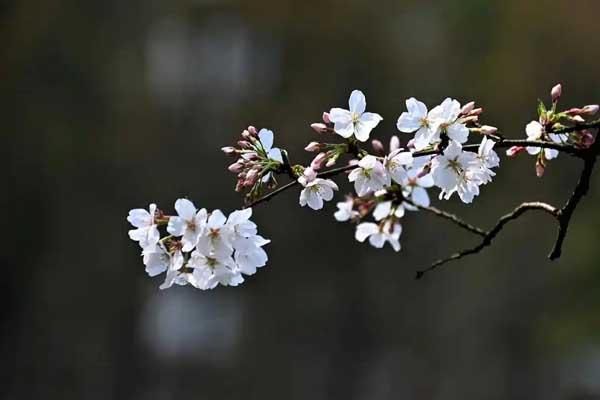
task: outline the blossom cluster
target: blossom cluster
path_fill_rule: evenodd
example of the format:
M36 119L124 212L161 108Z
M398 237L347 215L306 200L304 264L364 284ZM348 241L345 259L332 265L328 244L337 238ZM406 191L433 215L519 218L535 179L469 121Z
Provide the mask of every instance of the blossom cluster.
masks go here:
M370 154L358 147L358 143L368 141L371 131L382 119L378 114L365 112L367 99L361 91L356 90L350 95L349 109L333 108L323 115L323 122L311 125L316 132L337 134L348 141L344 144L311 142L305 150L319 152L297 181L305 188L301 192L299 204L317 210L323 208L323 202L333 199L333 191L339 189L333 181L319 178L315 171L322 167L323 161L328 166L332 166L342 153L349 153L355 156L349 163L355 165L347 178L354 186L356 196L349 196L346 201L337 204L338 210L334 217L339 221L357 221L355 238L361 242L369 239L369 243L375 247L382 248L387 241L395 251L400 250L399 237L402 231L400 221L406 210L414 211L430 205L428 190L434 186L440 188L440 198L449 199L455 192L463 202L470 203L479 192L479 187L491 181L495 173L491 170L499 165L499 159L493 148L495 142L487 137L496 133L496 128L479 124L479 117L483 110L471 102L462 107L458 101L450 98L429 110L425 104L414 98L406 100L406 112L401 113L397 122L397 129L401 132L415 135L407 144L406 149L401 148L399 136L393 136L387 154L380 141L373 141L372 146L380 155ZM482 137L477 153L463 150L462 146L469 138L471 131ZM376 222L361 222L370 212Z
M538 120L531 121L526 127L527 139L531 141L544 141L559 144L568 144L580 148L587 148L593 144L594 136L589 129L573 130L569 132L559 133L567 128L572 128L586 123L588 119L598 113L600 107L596 105L589 105L579 108L573 108L563 111L557 111L558 102L562 94L562 84L557 84L551 89L552 106L548 110L542 101L538 101ZM539 178L543 175L548 161L557 157L560 152L556 149L534 146L513 146L506 151L507 156L514 156L519 153L525 151L531 155L536 156L536 173Z
M149 276L154 277L166 271L165 279L159 289L165 289L174 285L190 285L203 290L212 289L220 284L224 286L237 286L244 281L243 275L253 275L257 269L265 265L268 259L267 255L262 247L271 241L257 234L257 225L251 221L252 208L232 212L227 218L219 209L209 212L203 208L198 210L189 199L178 199L175 203L176 216L166 216L154 204L150 204L149 209L134 209L130 211L127 220L135 228L129 231L130 238L138 242L142 250L143 263ZM161 238L160 226L165 227L167 235Z
M599 107L594 105L558 111L557 106L562 93L561 84L551 89L552 105L549 109L540 101L538 105L538 118L525 126L526 140L505 141L496 128L480 122L484 110L471 101L463 105L456 99L446 98L440 104L430 107L413 97L405 101L406 110L401 110L395 124L400 133L392 136L387 147L379 140L371 138L371 133L384 120L379 114L367 111L366 96L359 90L351 91L347 108L334 107L322 114L321 121L310 125L320 138L306 145L305 150L316 154L309 163L292 165L286 150L274 147L274 131L250 126L242 132L236 146L223 147L222 151L236 160L227 168L237 176L236 191L245 193L247 205L252 206L294 186L301 187L298 199L299 206L321 211L340 189L331 177L345 173L348 183L355 190L338 203L334 217L337 221L355 223L355 240L381 248L387 243L397 252L401 249L400 240L403 219L408 213L431 208L430 190L436 190L440 200L450 200L454 194L464 203L471 203L483 187L494 179L500 160L494 148L517 144L506 151L509 157L525 151L536 157L536 173L541 176L549 160L556 158L561 149L587 149L596 140L590 129L598 127L599 121L589 124L588 118L598 112ZM250 220L252 208L235 211L226 217L220 210L197 209L188 199L178 199L175 204L176 216L168 216L151 204L149 210L137 209L131 210L127 219L136 228L128 232L131 238L139 243L147 273L152 276L167 272L162 288L187 284L202 289L211 289L219 285L236 286L266 263L268 258L263 248L270 241L257 234L257 226ZM276 175L286 174L293 181L263 197L264 191L278 187ZM338 168L321 171L345 159L346 165ZM161 239L160 226L166 233ZM370 141L371 151L365 146Z

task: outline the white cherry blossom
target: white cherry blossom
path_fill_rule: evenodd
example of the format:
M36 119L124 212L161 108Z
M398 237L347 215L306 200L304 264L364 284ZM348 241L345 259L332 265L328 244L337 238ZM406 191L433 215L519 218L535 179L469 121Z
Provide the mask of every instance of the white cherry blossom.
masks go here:
M363 242L368 238L371 245L377 248L382 248L386 242L389 242L390 244L396 252L401 248L399 240L402 230L402 226L398 223L386 222L382 224L377 224L370 222L366 222L359 224L356 228L355 237L358 242Z
M280 148L273 147L274 137L273 131L263 128L258 132L258 136L262 147L268 158L283 163L283 160ZM262 181L265 182L269 181L272 175L272 172L269 172L263 176Z
M143 252L143 262L146 268L145 270L151 278L152 277L159 275L167 270L171 262L171 258L165 249L163 245L158 245L151 251L147 251Z
M219 209L213 211L209 217L206 225L205 234L200 237L197 244L197 249L204 254L213 254L215 257L224 258L231 256L233 250L231 242L232 238L232 233L230 227L226 225L226 218Z
M337 203L338 210L334 214L335 219L340 222L348 221L358 217L360 214L358 211L354 210L354 201L350 198L345 201Z
M543 140L544 136L545 130L542 124L537 121L531 121L526 127L526 132L528 140ZM559 151L555 149L543 148L544 152L543 152L545 160L550 160L558 157ZM567 139L567 135L561 134L560 135L554 134L548 134L550 140L556 143L564 143ZM542 148L538 147L530 147L526 147L526 151L530 154L535 155L539 154Z
M132 209L127 217L127 221L137 229L129 230L129 236L132 240L137 241L142 249L149 251L154 251L160 238L160 234L157 226L155 222L155 215L157 207L154 203L149 205L149 211L142 209Z
M297 180L304 188L300 194L299 203L302 207L307 205L314 210L318 210L323 208L324 201L329 201L333 198L334 192L338 190L337 184L331 180L327 179L317 178L316 174L312 168L306 168L304 174Z
M234 244L235 250L234 259L240 270L240 272L246 275L253 275L257 269L264 266L268 260L267 254L262 247L270 242L270 240L266 239L259 235L255 235L245 238L241 238L235 241Z
M391 184L391 179L383 165L375 156L367 155L360 160L358 164L358 168L353 169L349 176L349 181L354 183L354 187L356 192L359 196L363 196L371 192L377 191Z
M242 210L237 210L231 213L227 219L226 227L231 231L233 236L232 240L235 240L239 238L246 238L257 234L257 225L253 222L249 220L252 215L252 208L247 208Z
M427 106L413 97L411 97L405 101L408 112L403 112L398 119L397 124L397 129L402 132L407 133L411 133L416 131L413 142L416 150L421 150L426 148L432 143L436 133L439 137L439 132L433 130L434 126L428 115Z
M462 201L470 204L475 196L479 194L479 184L482 177L482 172L479 167L475 153L462 151L462 146L456 142L451 141L449 145L445 150L443 154L435 157L432 162L432 172L435 185L442 189L440 194L440 198L449 199L454 192L457 192Z
M174 236L182 236L181 241L183 246L182 250L189 253L196 245L200 236L204 233L207 217L207 210L205 209L197 210L193 203L187 199L178 199L175 203L175 209L179 215L171 218L169 220L167 231Z
M349 110L338 108L332 108L329 113L329 118L334 124L334 131L339 135L345 138L350 138L353 134L357 140L364 142L368 140L371 130L374 129L383 118L379 114L367 112L365 112L366 106L366 100L364 94L359 90L354 90L351 94L349 101Z
M440 133L446 133L450 139L462 144L468 140L469 130L465 124L461 123L458 117L461 111L460 103L456 100L447 97L442 103L431 110L429 114L429 119L431 120L432 128L436 133L436 135Z
M214 288L219 284L226 286L236 286L243 282L243 278L234 260L229 256L221 258L211 254L207 255L197 250L191 254L191 256L187 266L193 270L192 274L195 280L195 286L200 289L205 290Z
M400 183L406 176L406 168L413 164L413 157L411 152L405 151L399 149L392 152L387 156L384 159L383 163L391 179L398 183Z

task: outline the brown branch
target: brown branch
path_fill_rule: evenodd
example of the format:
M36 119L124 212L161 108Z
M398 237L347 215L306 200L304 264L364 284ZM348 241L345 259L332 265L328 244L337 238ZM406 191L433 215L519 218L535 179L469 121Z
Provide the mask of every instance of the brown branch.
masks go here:
M445 264L450 261L457 260L469 255L478 253L491 244L494 239L504 227L509 222L516 219L529 210L540 210L549 214L558 220L559 218L559 210L549 204L540 202L527 202L520 205L511 212L501 217L493 228L485 233L482 241L474 247L463 250L452 255L444 259L441 259L432 264L429 268L422 270L416 272L416 279L422 278L424 274L435 269L440 266Z
M578 181L572 194L563 207L560 209L558 214L559 228L556 240L552 250L548 257L551 261L557 259L561 256L563 243L566 236L569 225L572 215L582 198L587 194L591 177L596 161L597 157L600 152L600 141L597 140L587 151L584 157L584 165Z
M427 211L437 216L448 220L454 223L460 227L477 235L486 237L487 232L478 227L468 223L457 216L448 212L444 211L432 206L426 207L418 205L411 201L405 199L405 201L421 210Z

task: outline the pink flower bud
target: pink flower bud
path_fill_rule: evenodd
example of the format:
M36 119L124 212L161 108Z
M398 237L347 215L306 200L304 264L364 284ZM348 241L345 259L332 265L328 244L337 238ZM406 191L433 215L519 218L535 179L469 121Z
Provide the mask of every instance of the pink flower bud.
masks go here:
M521 146L513 146L506 150L506 155L510 157L513 157L522 152L525 150L525 147Z
M580 132L581 138L581 143L584 148L587 148L591 146L594 142L594 137L590 130L584 130Z
M226 155L231 156L229 155L234 155L236 154L236 150L234 147L230 146L225 146L227 147L222 147L221 149Z
M580 115L574 115L576 116L572 116L571 119L573 122L580 123L585 123L585 122L584 118Z
M324 112L322 116L322 119L325 124L327 124L331 123L331 121L329 113L325 112Z
M475 102L471 101L463 106L460 112L460 114L465 115L467 115L472 112L475 106Z
M499 130L495 127L486 125L482 125L480 129L482 134L487 135L494 135Z
M542 163L538 162L536 164L535 170L536 168L536 173L537 177L542 177L545 171L545 167Z
M322 123L313 123L312 125L311 123L311 128L316 132L321 134L329 132L328 131L328 129L326 125Z
M254 169L252 169L247 173L246 178L244 184L246 186L250 186L254 184L257 181L258 177L258 171Z
M250 140L252 137L252 136L248 130L244 130L241 134L242 138L246 140Z
M407 144L407 148L412 149L414 149L415 148L414 143L414 139L411 139Z
M390 145L389 143L390 151L391 152L392 152L399 149L400 147L400 141L398 137L399 136L393 135L390 140Z
M564 112L569 115L578 115L582 113L583 111L582 109L578 108L572 108Z
M376 153L383 154L385 153L385 150L383 145L382 142L376 139L374 139L371 141L371 145L373 149Z
M250 142L243 140L241 140L236 143L240 146L240 148L244 149L248 149L252 148L252 146Z
M311 142L305 147L305 151L312 152L319 151L321 147L321 144L317 142Z
M581 111L581 114L588 116L590 116L594 115L599 111L600 107L599 105L585 105Z
M472 110L469 114L469 115L473 116L482 114L484 110L480 107L481 108L476 108Z
M253 126L248 126L247 130L251 135L256 136L257 136L258 132L257 134L257 129Z
M325 161L326 157L326 153L319 153L312 161L310 166L313 170L317 170L321 168L324 161Z
M562 85L560 84L556 84L551 90L551 94L552 100L553 102L557 102L561 96L562 92Z
M327 167L331 167L335 165L337 160L337 158L333 157L329 159L325 165Z
M242 171L244 166L240 163L238 162L236 162L228 166L228 170L233 173L238 173Z

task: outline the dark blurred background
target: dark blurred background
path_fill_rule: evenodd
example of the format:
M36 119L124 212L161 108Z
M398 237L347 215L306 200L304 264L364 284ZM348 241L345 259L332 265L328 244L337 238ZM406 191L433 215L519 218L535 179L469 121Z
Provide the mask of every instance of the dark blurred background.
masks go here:
M600 181L596 175L591 192L576 212L561 261L546 261L556 228L546 215L528 214L501 234L494 246L469 259L450 264L420 281L413 280L415 270L476 240L442 220L420 213L405 217L402 253L375 249L354 241L352 226L333 221L334 201L320 214L298 206L295 190L254 211L262 233L272 239L269 264L241 287L202 292L185 286L159 292L160 279L149 279L144 272L137 245L127 238L126 213L153 201L170 211L175 198L187 196L203 207L233 210L242 203L219 147L232 143L249 123L276 131L276 145L289 149L295 162L306 163L311 159L302 146L316 138L308 126L330 107L345 105L351 89L360 88L367 94L368 109L385 116L374 135L388 141L407 97L414 96L432 105L449 96L485 106L484 122L500 127L506 136L524 137L524 125L535 117L536 98L548 99L551 85L562 81L564 107L599 102L600 5L598 1L475 0L451 1L212 1L208 0L2 1L0 63L6 184L0 197L4 214L1 288L1 398L15 399L600 399ZM503 160L496 179L469 208L456 200L435 203L487 228L499 216L524 200L565 201L582 166L565 155L551 163L543 180L535 178L533 157Z

